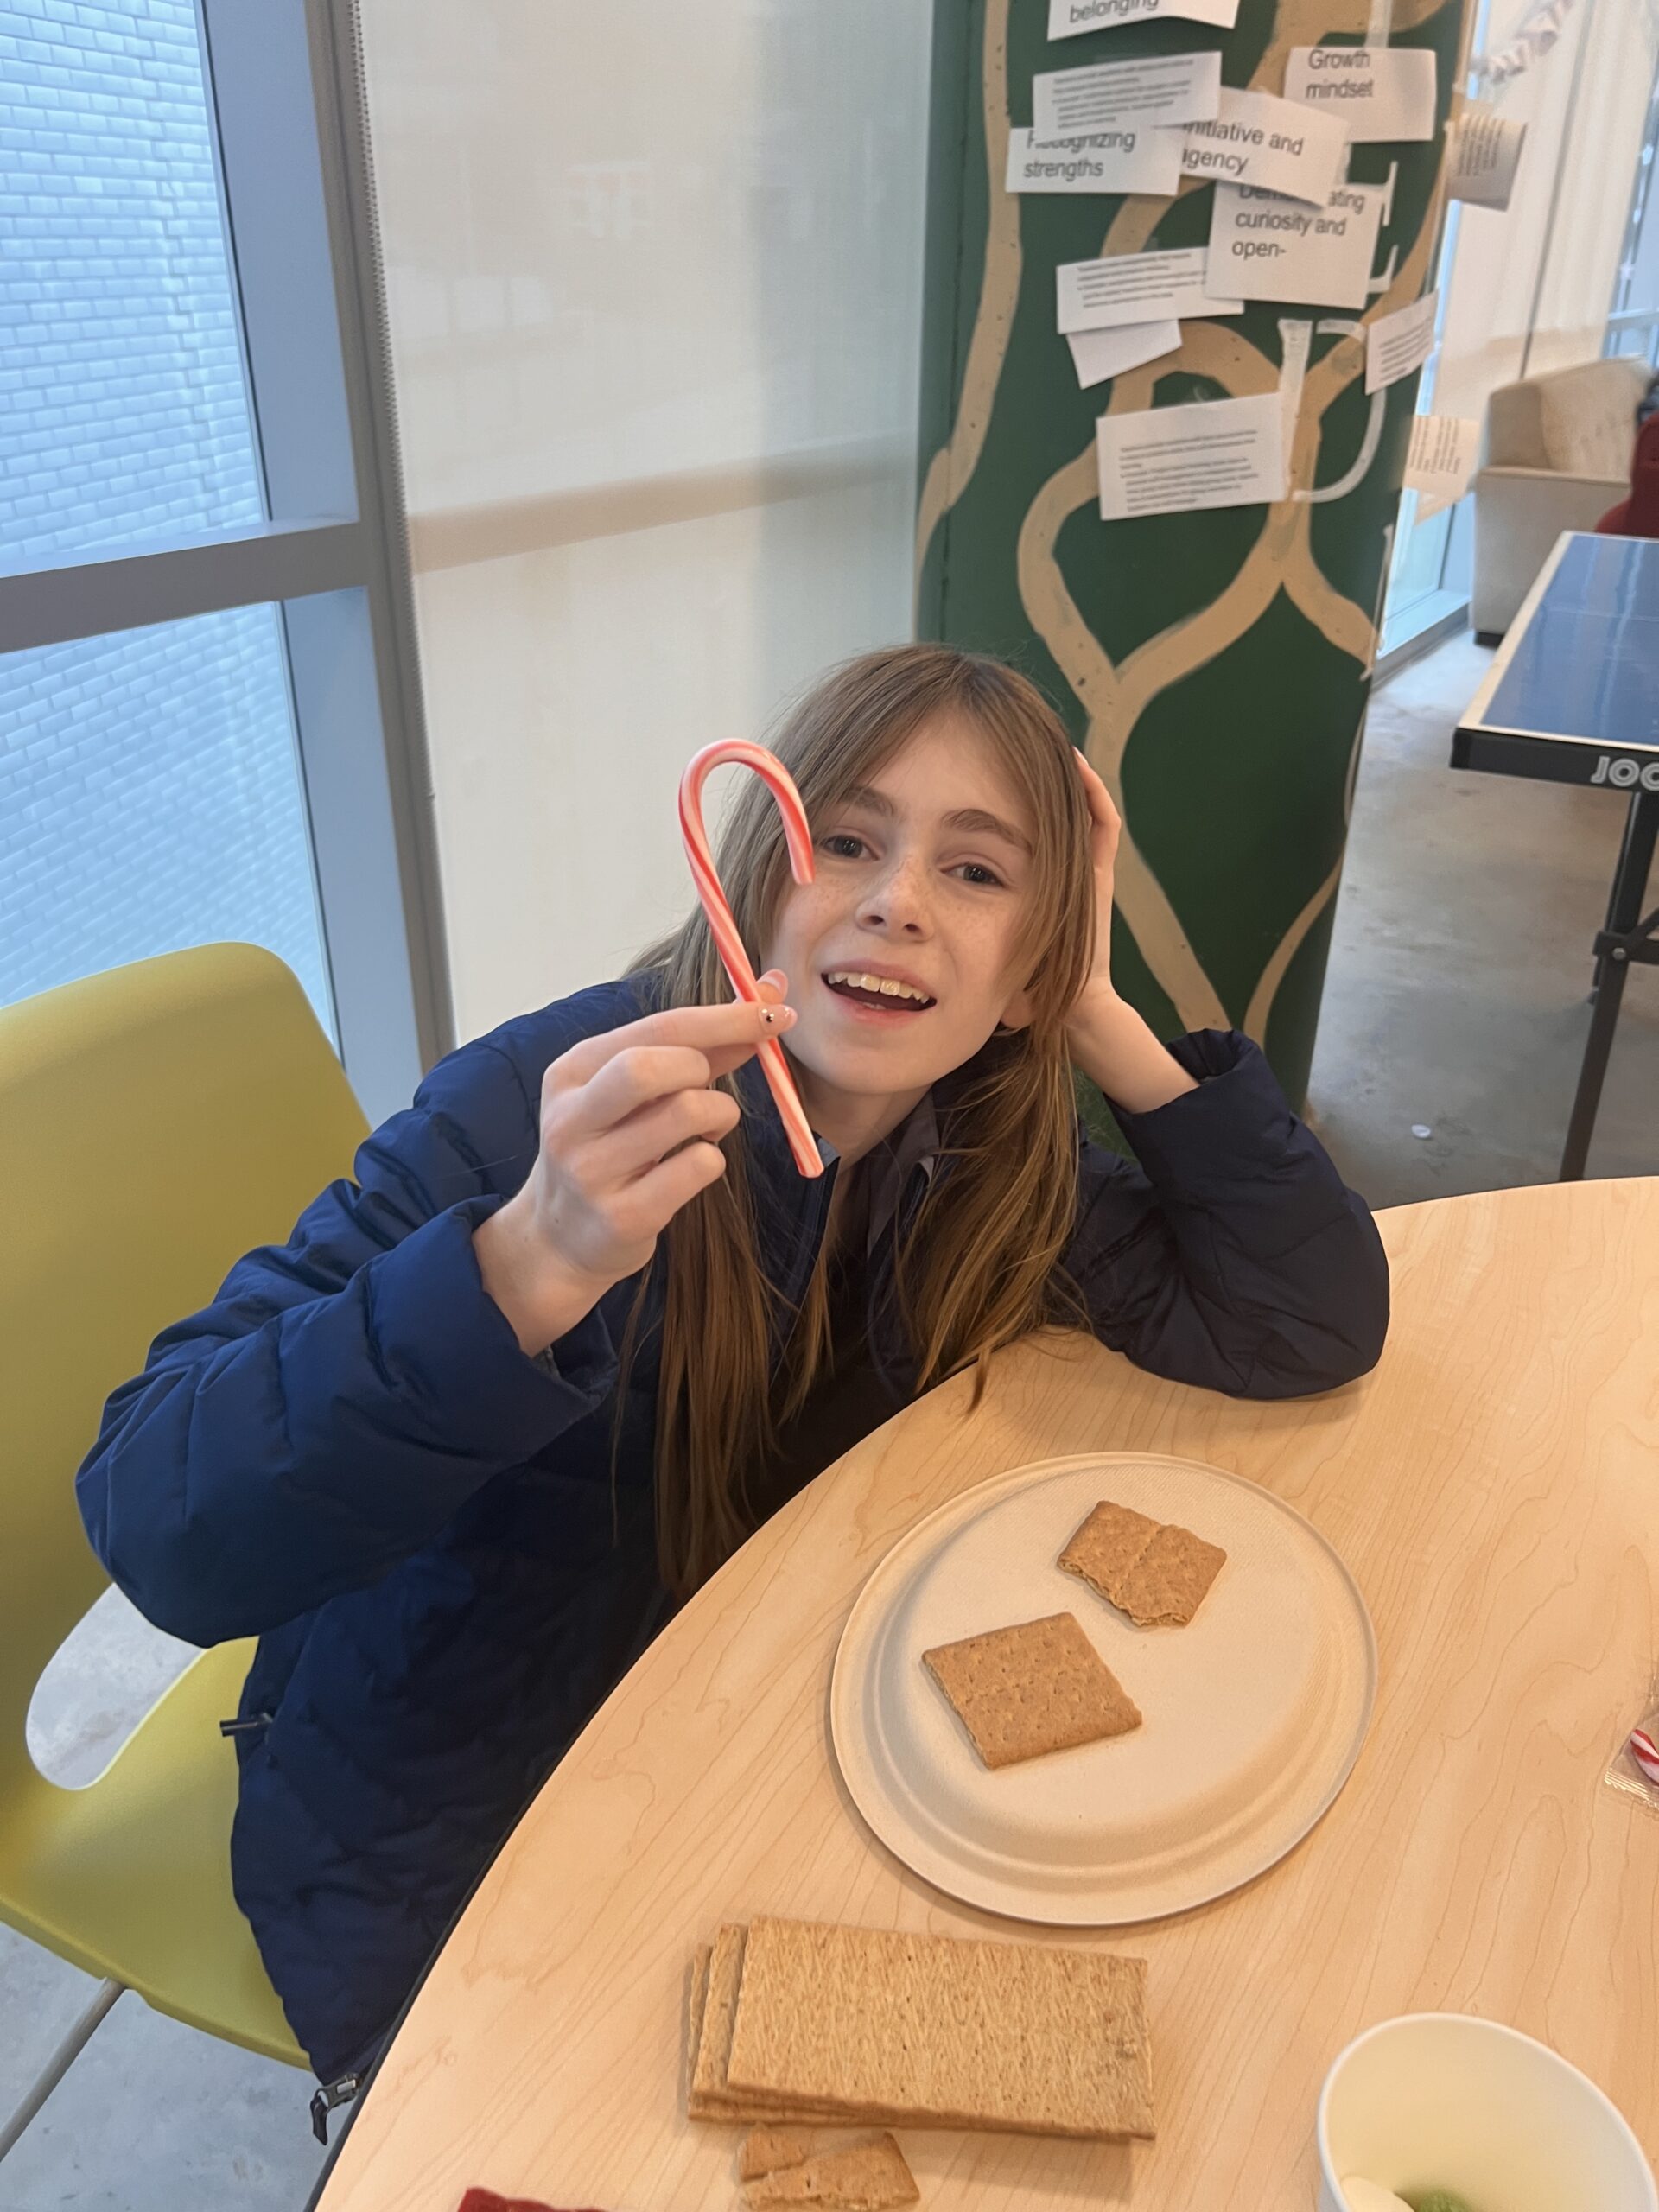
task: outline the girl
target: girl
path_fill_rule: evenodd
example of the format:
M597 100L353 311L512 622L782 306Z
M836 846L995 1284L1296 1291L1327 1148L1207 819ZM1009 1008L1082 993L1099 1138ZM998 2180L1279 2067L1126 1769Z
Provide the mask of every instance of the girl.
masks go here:
M627 976L515 1021L450 1056L302 1217L289 1244L241 1261L212 1306L161 1337L143 1375L114 1394L78 1485L89 1535L115 1581L160 1626L198 1643L259 1636L238 1718L233 1883L296 2035L324 2082L361 2068L517 1815L647 1638L767 1514L913 1394L1043 1324L1078 1326L1160 1376L1263 1398L1332 1389L1374 1364L1387 1326L1387 1269L1376 1230L1243 1035L1203 1032L1165 1048L1112 988L1109 953L1116 814L1038 692L995 661L925 645L876 653L836 671L793 713L776 747L798 781L816 837L817 880L793 884L771 796L747 778L721 843L721 872L744 938L768 963L763 1007L733 1004L701 912ZM800 1177L753 1055L766 1034L785 1038L826 1172ZM1071 1063L1108 1094L1140 1166L1079 1140Z

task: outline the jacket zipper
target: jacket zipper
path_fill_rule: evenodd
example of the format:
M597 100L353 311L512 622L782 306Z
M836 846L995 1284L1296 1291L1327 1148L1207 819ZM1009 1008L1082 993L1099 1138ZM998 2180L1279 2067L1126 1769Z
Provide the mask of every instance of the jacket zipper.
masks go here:
M791 1319L773 1351L772 1368L774 1374L785 1352L790 1332L822 1249L830 1208L840 1166L839 1160L830 1162L817 1182L817 1187L810 1194L814 1210L808 1216L797 1251L797 1261L792 1281L784 1287L784 1301Z

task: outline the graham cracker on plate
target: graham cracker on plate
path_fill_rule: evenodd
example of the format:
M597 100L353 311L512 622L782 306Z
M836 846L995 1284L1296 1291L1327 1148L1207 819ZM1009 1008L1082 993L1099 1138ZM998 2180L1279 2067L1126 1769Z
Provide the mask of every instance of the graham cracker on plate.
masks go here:
M994 1769L1126 1732L1140 1725L1142 1717L1071 1614L1061 1613L983 1634L923 1653L923 1658L970 1736L986 1766Z
M1179 1524L1160 1523L1114 1502L1103 1501L1094 1508L1069 1541L1058 1562L1062 1568L1077 1575L1141 1626L1187 1624L1192 1619L1228 1554Z
M760 2095L859 2110L892 2123L1116 2139L1154 2133L1143 1961L1096 1952L758 1919L750 1926L728 2066L729 2087Z
M1161 1524L1150 1517L1112 1502L1103 1501L1097 1504L1073 1535L1059 1558L1058 1566L1077 1575L1113 1604L1121 1604L1122 1585Z
M1125 1579L1116 1601L1138 1625L1185 1625L1191 1622L1225 1561L1226 1552L1175 1523L1160 1526Z
M840 2212L881 2212L919 2201L919 2190L893 2135L885 2133L862 2142L817 2154L797 2164L774 2170L746 2183L740 2191L746 2204L753 2208L795 2204L815 2204L840 2209Z

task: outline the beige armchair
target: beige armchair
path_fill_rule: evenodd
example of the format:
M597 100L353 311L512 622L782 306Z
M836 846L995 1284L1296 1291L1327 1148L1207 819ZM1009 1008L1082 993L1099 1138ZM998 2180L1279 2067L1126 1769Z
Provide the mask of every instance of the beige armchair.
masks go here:
M1643 362L1610 358L1498 387L1488 397L1483 465L1475 478L1475 547L1471 618L1477 634L1496 636L1506 630L1562 530L1592 530L1603 513L1627 494L1635 437L1635 410L1652 372Z

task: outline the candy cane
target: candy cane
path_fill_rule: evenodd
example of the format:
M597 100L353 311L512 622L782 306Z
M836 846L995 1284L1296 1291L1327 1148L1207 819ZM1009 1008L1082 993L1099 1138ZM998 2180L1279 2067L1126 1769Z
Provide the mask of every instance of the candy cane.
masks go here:
M1656 1783L1659 1783L1659 1744L1656 1744L1654 1738L1645 1728L1638 1727L1632 1732L1629 1740L1629 1750L1633 1759L1644 1776Z
M791 871L797 883L810 883L815 875L810 834L804 810L791 777L773 754L755 743L736 741L712 744L698 753L685 769L679 791L680 826L694 881L724 966L738 998L755 1005L761 1002L755 975L718 879L702 819L702 790L711 770L728 763L745 766L758 773L773 792L782 819ZM823 1166L779 1041L774 1038L760 1046L760 1063L778 1108L798 1167L804 1177L821 1176Z

